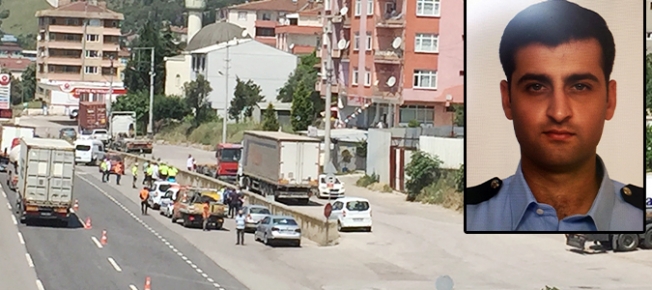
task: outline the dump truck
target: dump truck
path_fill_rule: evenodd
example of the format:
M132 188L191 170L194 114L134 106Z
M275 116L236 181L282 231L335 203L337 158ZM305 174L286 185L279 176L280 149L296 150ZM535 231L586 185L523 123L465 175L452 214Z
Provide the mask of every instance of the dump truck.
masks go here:
M114 112L111 112L109 126L110 144L109 148L119 151L129 153L142 153L151 154L153 150L153 142L149 138L137 136L137 125L136 112L130 111L118 111Z
M280 199L294 199L303 204L308 204L310 198L318 186L320 171L320 139L273 131L245 131L243 139L243 151L238 174L238 182L244 188L269 198Z
M219 143L216 147L216 152L215 156L217 161L215 173L214 177L217 179L222 179L230 182L234 182L237 178L238 168L243 148L241 144L225 143Z
M18 174L16 210L22 221L26 222L32 219L46 219L58 221L62 226L67 226L70 219L71 209L73 205L73 191L75 175L75 148L65 140L40 138L21 138L20 155L16 167Z
M89 134L93 133L93 130L102 129L106 129L108 124L107 123L107 117L106 104L103 102L80 102L79 105L78 122L79 132L83 134Z
M181 218L183 227L201 226L203 222L202 212L204 204L208 201L210 210L209 224L210 228L219 229L223 228L224 218L227 216L226 207L222 202L222 197L219 189L214 189L198 188L189 187L180 189L173 206L173 212L171 220L174 224Z

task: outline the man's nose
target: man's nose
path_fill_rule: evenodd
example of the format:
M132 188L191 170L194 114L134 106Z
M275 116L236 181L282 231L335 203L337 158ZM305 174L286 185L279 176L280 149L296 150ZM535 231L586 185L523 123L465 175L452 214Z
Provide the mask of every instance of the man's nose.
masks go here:
M562 88L560 88L555 90L550 97L547 112L546 112L548 117L558 123L563 122L573 116L569 98Z

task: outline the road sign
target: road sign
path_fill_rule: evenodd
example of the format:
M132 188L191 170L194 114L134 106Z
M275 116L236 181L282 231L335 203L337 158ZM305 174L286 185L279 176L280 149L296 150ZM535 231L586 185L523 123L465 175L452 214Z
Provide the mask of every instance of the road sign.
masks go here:
M324 207L324 216L327 218L329 218L332 212L332 207L331 203L326 203Z
M11 76L8 74L0 74L0 109L11 109L11 101L10 97L11 87Z
M336 180L334 176L327 176L326 180L327 186L328 189L332 189Z

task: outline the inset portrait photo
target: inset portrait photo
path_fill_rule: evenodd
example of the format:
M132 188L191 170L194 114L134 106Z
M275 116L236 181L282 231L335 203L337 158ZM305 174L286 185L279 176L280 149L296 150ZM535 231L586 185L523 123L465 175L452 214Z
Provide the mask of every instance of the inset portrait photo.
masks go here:
M643 1L575 0L520 0L466 0L466 147L465 232L549 232L562 233L607 232L643 232L645 220L645 175L644 24L645 7Z

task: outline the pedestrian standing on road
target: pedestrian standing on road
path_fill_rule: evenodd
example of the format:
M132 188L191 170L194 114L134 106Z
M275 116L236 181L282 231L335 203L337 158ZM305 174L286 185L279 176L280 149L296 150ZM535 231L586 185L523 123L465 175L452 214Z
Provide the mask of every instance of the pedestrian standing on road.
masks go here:
M151 188L152 186L153 181L153 177L154 169L152 165L148 166L145 176L145 185Z
M150 162L146 161L143 163L143 167L142 171L143 175L145 178L143 180L142 185L145 185L147 181L147 177L146 179L148 169L149 167L149 163Z
M149 197L149 192L148 187L143 187L140 192L141 206L141 213L144 215L148 214L147 213L148 206L147 201Z
M191 154L188 155L187 164L187 170L191 172L192 172L194 168L193 163L194 165L194 160Z
M110 175L112 167L111 161L107 158L106 161L106 168L103 176L103 180L104 182L108 182L110 178Z
M118 162L117 164L116 162L114 173L115 171L116 177L116 184L119 185L120 185L121 176L124 174L124 171L122 167L122 163Z
M210 206L208 201L204 203L203 208L202 214L203 222L203 231L207 231L209 230L208 228L210 213Z
M159 168L159 173L161 180L166 181L167 181L169 171L169 167L163 162L161 162Z
M178 169L176 167L172 166L170 166L170 168L168 170L168 181L172 182L176 182L176 176L178 172Z
M160 162L155 162L150 166L152 169L152 183L157 180L159 179L159 166Z
M132 184L132 188L137 188L136 185L138 173L138 164L136 161L132 167L132 173L133 179Z
M232 192L230 193L229 202L229 214L230 218L234 218L234 217L237 213L236 208L237 210L237 194L236 192Z
M239 210L236 217L235 218L236 228L237 240L236 245L244 245L244 238L245 222L245 218L242 210Z
M106 179L107 163L106 159L103 159L100 165L100 172L102 176L101 179L103 183L107 181L104 180Z
M244 197L242 193L241 192L236 194L236 212L240 212L244 204Z

